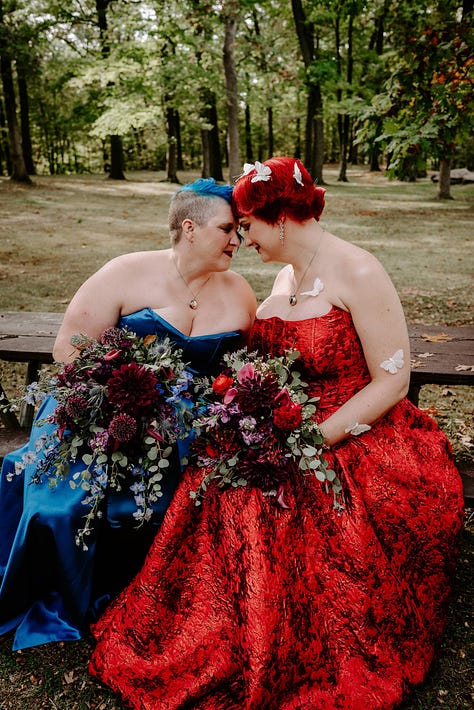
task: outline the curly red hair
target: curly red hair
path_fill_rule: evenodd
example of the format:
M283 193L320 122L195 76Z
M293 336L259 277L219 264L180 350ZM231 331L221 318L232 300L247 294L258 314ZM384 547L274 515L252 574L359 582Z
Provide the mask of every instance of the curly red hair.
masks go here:
M280 219L287 217L301 223L313 218L319 220L325 204L324 196L325 189L314 185L310 175L304 166L299 160L288 157L273 157L262 163L272 170L268 182L263 180L252 182L252 178L256 176L256 171L252 170L237 179L232 195L232 209L237 219L247 216L254 216L272 225L276 224ZM302 186L295 178L295 164L300 171Z

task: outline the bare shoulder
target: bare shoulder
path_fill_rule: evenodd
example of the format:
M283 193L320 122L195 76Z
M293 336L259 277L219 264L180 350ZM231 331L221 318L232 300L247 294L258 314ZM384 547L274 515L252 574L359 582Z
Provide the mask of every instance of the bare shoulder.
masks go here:
M246 279L239 273L230 269L220 273L221 278L226 281L231 285L236 288L251 289L250 285Z
M140 267L151 262L157 262L164 259L165 250L161 251L154 250L156 251L142 251L125 253L114 258L105 263L101 270L105 270L113 272L125 269Z
M279 292L279 286L282 284L286 284L293 274L293 268L291 264L287 264L278 272L274 280L272 291L272 293Z
M344 277L356 280L365 279L372 277L377 277L388 276L381 262L370 252L352 243L331 235L331 241L329 247L331 251L331 256L329 257L333 262L333 264Z

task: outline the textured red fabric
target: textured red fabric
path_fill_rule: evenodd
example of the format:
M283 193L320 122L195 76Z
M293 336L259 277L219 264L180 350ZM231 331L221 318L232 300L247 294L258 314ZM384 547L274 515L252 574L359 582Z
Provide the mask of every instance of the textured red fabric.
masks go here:
M434 421L405 399L361 436L349 438L327 454L342 480L347 508L341 515L333 510L332 497L314 477L297 471L285 488L286 510L256 489L209 490L201 507L195 507L188 493L197 487L200 471L187 470L141 572L92 629L98 643L90 664L90 672L114 689L129 707L152 710L337 710L373 710L393 708L425 677L442 633L463 512L461 480L452 462L449 443ZM325 317L289 323L276 318L255 322L250 346L275 355L295 346L302 354L302 376L320 398L318 417L323 420L369 380L361 346L349 315L334 307Z

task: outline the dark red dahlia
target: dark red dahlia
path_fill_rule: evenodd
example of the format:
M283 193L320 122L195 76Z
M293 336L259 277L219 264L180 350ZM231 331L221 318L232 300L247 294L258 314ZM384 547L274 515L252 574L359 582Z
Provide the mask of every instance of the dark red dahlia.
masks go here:
M239 460L239 475L246 479L249 487L254 487L259 488L265 491L276 489L288 479L289 475L289 470L288 459L280 459L279 463L269 461L261 452L252 449L248 449L244 457Z
M158 381L151 370L134 362L122 365L114 371L107 383L107 388L108 398L110 402L116 405L121 409L133 414L140 409L151 406L159 397L159 393L156 387Z
M65 405L65 411L68 416L74 419L80 418L86 414L88 405L87 400L83 397L79 395L71 395L68 399Z
M269 374L263 377L258 372L253 377L245 379L237 385L237 393L233 400L234 403L239 405L241 412L246 414L250 414L266 407L270 408L279 391L278 382L273 374Z
M133 417L125 413L121 413L114 416L110 423L108 430L109 435L118 441L123 442L129 441L135 436L137 429L137 422Z

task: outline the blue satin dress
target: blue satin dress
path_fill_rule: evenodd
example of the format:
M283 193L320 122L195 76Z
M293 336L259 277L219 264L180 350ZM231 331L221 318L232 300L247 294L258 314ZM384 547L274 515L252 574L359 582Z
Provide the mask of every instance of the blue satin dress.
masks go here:
M107 495L107 507L98 535L88 537L88 552L75 544L75 533L85 513L81 501L84 491L71 489L67 481L60 482L56 488L50 489L47 484L30 484L35 469L33 464L28 465L23 473L6 480L26 451L34 451L38 437L51 430L52 424L34 425L28 444L4 457L0 479L0 636L16 628L13 651L50 642L81 639L90 622L95 621L107 604L130 580L139 569L170 502L179 480L181 472L177 451L162 486L163 495L154 506L154 522L137 529L133 516L133 500L115 492ZM162 338L167 337L183 350L183 359L194 373L209 374L218 366L224 353L237 348L241 342L241 332L235 331L199 336L186 336L148 307L120 319L118 326L126 326L139 335L155 334ZM37 422L53 411L56 401L49 397L43 403L36 417ZM81 462L71 465L71 473L79 469Z

